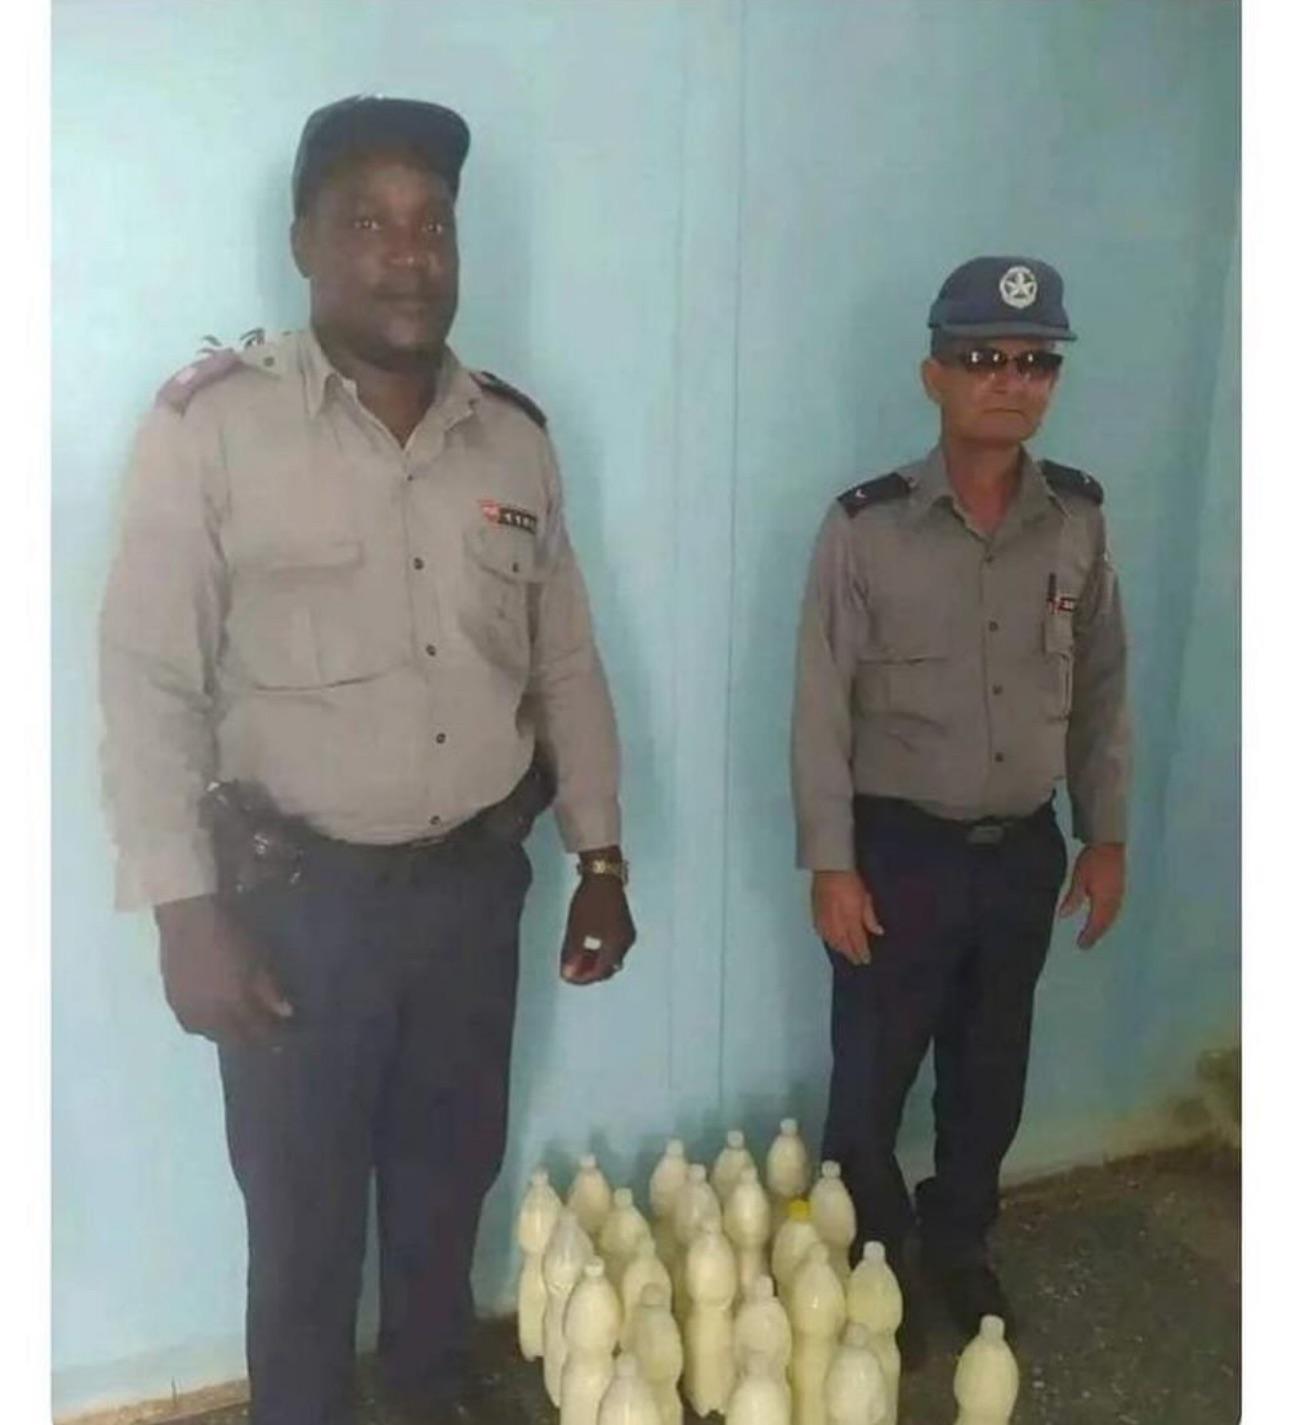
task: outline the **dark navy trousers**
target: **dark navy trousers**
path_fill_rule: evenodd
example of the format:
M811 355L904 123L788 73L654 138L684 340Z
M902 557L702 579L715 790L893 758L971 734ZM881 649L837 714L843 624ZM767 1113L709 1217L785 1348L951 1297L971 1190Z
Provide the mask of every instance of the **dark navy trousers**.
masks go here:
M415 1400L450 1393L459 1382L473 1310L469 1276L482 1198L498 1173L506 1136L508 1083L517 973L518 923L532 871L522 846L482 840L464 846L394 853L334 845L313 855L302 884L254 892L236 902L237 910L295 1009L295 1017L267 1045L220 1047L229 1153L246 1208L249 1256L246 1332L253 1425L352 1425L355 1334L371 1182L375 1174L380 1258L379 1364L391 1392Z
M1020 1123L1028 1062L1034 990L1047 953L1068 855L1051 806L1007 827L997 842L969 840L967 828L931 817L906 803L861 797L856 805L857 865L870 889L885 935L871 937L872 962L858 967L832 953L832 1074L823 1153L839 1162L859 1215L860 1237L884 1241L890 1251L900 1251L916 1220L894 1150L906 1096L930 1045L934 1052L935 1173L917 1188L917 1218L924 1249L944 1260L977 1259L998 1211L998 1171Z

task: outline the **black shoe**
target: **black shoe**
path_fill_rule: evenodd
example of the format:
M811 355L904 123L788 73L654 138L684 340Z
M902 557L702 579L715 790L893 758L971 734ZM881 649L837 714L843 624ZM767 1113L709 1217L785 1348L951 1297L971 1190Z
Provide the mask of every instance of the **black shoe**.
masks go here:
M956 1326L968 1337L974 1337L978 1332L982 1316L990 1315L1002 1318L1009 1341L1015 1341L1017 1334L1017 1320L997 1275L985 1259L981 1258L946 1261L930 1259L925 1263L927 1274L934 1284Z

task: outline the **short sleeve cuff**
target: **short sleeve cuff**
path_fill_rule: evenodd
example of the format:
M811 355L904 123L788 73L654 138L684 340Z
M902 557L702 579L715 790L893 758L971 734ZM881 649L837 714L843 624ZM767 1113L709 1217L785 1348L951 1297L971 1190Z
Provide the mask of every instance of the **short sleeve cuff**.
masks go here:
M115 902L117 909L125 911L137 910L173 901L214 894L217 889L215 865L208 840L200 839L140 853L122 853L117 864Z

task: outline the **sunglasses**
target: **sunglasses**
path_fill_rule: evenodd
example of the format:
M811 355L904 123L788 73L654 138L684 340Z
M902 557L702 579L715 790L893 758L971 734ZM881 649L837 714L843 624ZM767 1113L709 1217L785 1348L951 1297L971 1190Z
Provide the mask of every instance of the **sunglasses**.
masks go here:
M1063 364L1063 354L1048 350L1028 350L1010 358L1003 350L989 346L975 346L949 355L942 359L957 366L970 374L985 375L1002 371L1011 364L1023 379L1052 380Z

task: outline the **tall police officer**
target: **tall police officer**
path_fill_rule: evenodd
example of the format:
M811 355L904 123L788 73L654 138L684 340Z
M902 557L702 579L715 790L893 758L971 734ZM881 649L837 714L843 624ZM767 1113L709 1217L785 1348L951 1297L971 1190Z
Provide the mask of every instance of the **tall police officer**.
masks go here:
M470 1306L469 1272L478 1214L504 1149L519 917L531 875L521 838L552 793L565 845L582 859L562 957L564 979L586 984L615 973L634 937L619 848L617 735L581 578L564 523L560 477L540 409L496 377L467 370L446 345L459 291L454 201L470 135L459 115L430 103L357 97L318 110L304 127L293 176L292 253L311 290L310 328L274 342L221 351L170 380L137 438L121 538L101 619L106 788L119 850L119 903L155 906L166 995L182 1026L218 1043L231 1161L246 1202L249 1238L248 1353L254 1425L347 1425L353 1418L354 1333L371 1174L377 1181L381 1264L380 1362L390 1397L415 1420L476 1419L464 1381Z
M952 272L930 311L931 353L921 366L924 389L940 411L940 441L924 459L846 491L828 511L814 551L800 627L792 754L799 864L811 871L813 923L832 953L834 1061L824 1148L841 1163L867 1236L884 1241L907 1290L906 1354L917 1359L923 1344L907 1248L915 1217L894 1151L904 1100L930 1042L935 1047L935 1172L915 1192L922 1262L964 1331L974 1331L982 1313L1012 1314L986 1252L986 1235L997 1214L999 1168L1021 1118L1035 986L1045 959L1068 857L1052 808L1055 785L1067 778L1080 851L1061 913L1090 906L1078 943L1091 947L1116 919L1124 889L1129 752L1124 629L1117 580L1108 556L1101 486L1079 470L1031 458L1023 444L1040 428L1063 362L1055 344L1072 341L1059 274L1045 262L1019 257L979 257Z

